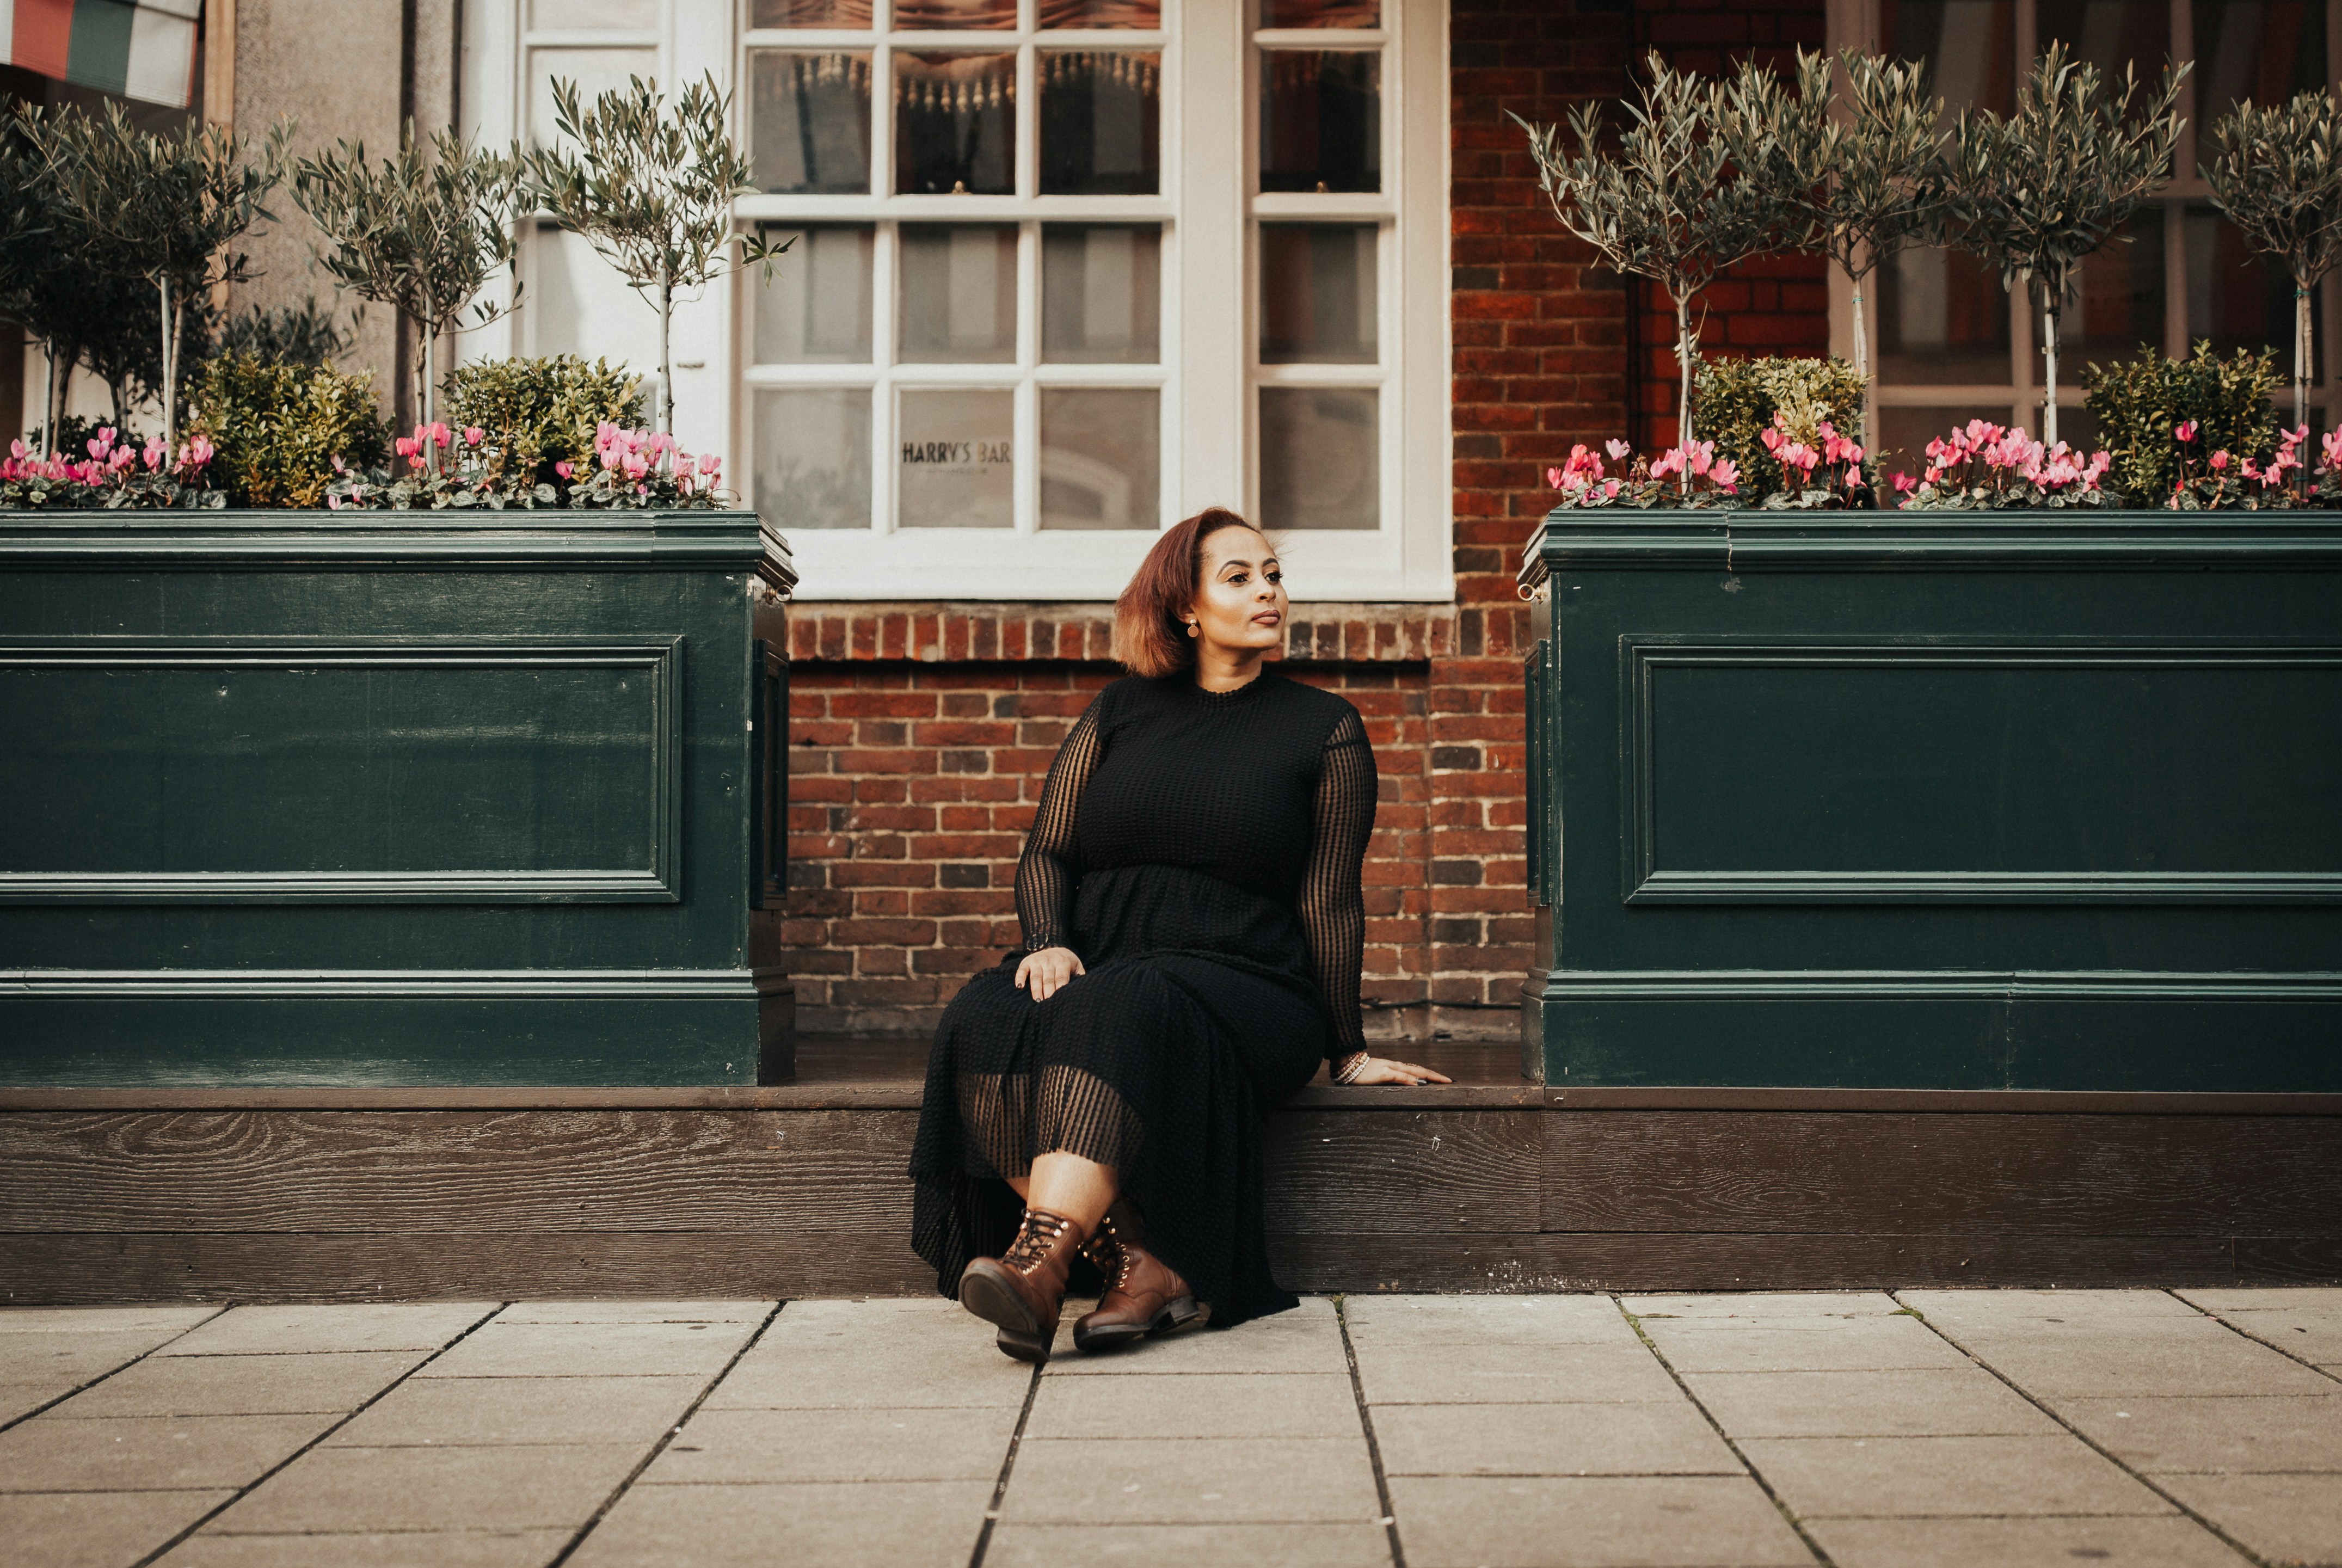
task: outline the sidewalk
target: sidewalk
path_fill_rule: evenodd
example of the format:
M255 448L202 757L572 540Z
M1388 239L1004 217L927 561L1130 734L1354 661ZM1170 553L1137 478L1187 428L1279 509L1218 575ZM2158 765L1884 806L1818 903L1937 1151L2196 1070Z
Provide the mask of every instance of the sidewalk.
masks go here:
M2342 1289L1654 1296L1363 1296L1095 1360L1061 1351L1040 1375L991 1349L988 1331L941 1300L486 1303L318 1307L16 1309L0 1315L0 1541L11 1568L307 1568L859 1564L1076 1568L1100 1563L1717 1568L2124 1564L2342 1563Z

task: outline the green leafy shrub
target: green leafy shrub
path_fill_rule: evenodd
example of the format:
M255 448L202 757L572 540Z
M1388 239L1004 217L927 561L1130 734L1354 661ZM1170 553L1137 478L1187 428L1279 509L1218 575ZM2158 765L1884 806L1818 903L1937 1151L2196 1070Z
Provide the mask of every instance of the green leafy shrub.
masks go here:
M1816 444L1825 420L1845 434L1858 427L1865 397L1862 375L1843 358L1767 357L1711 361L1700 366L1697 382L1699 428L1738 469L1741 503L1755 506L1785 488L1781 467L1763 444L1763 433L1773 426L1776 413L1785 416L1791 439Z
M2192 421L2197 432L2188 450L2197 460L2224 449L2236 458L2265 463L2276 449L2278 421L2269 398L2281 382L2273 350L2242 350L2225 357L2214 355L2207 342L2197 342L2189 358L2175 362L2147 347L2133 360L2087 367L2086 407L2097 421L2098 444L2115 459L2110 484L2137 504L2158 507L2169 498L2180 476L2181 445L2174 434L2176 427Z
M355 333L337 324L331 310L320 307L312 297L297 306L267 309L255 305L245 315L230 317L221 324L215 339L216 350L223 354L249 354L269 361L315 366L329 365L347 354L355 343Z
M195 386L196 424L217 449L210 474L235 506L315 507L322 504L326 486L335 478L335 459L349 466L378 465L386 456L386 433L375 404L371 371L348 375L326 367L275 363L250 354L231 354L208 362Z
M448 422L458 429L477 426L485 432L481 445L495 467L522 485L554 482L553 464L566 461L584 468L592 459L597 428L604 422L632 427L645 423L640 377L599 359L589 364L575 355L544 358L513 358L460 365L445 381Z

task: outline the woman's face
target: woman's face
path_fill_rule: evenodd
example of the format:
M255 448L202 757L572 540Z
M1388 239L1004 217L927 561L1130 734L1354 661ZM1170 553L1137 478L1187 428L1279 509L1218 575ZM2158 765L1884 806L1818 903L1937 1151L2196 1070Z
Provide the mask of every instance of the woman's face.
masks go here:
M1202 642L1233 649L1275 649L1281 644L1288 602L1278 562L1265 537L1254 528L1230 526L1216 530L1202 542L1204 584L1191 609Z

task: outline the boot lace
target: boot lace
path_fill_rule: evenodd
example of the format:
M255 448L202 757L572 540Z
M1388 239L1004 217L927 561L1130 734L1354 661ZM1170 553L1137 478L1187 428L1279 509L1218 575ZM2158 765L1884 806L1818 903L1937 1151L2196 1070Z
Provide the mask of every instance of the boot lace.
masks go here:
M1110 1213L1101 1220L1097 1233L1084 1249L1085 1253L1106 1278L1108 1290L1121 1290L1135 1262L1116 1232Z
M1024 1273L1030 1273L1040 1265L1052 1247L1062 1239L1070 1227L1070 1221L1054 1214L1027 1209L1015 1240L1001 1261L1007 1266Z

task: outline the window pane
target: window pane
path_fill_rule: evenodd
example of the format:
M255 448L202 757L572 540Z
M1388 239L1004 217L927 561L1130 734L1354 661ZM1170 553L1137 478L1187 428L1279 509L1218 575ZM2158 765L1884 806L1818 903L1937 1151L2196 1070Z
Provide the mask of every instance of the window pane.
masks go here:
M528 25L532 29L574 31L614 29L650 30L657 26L657 0L529 0Z
M1006 390L905 390L900 395L897 523L900 527L976 527L1006 529L1013 525L1013 394Z
M903 363L1006 363L1015 359L1016 324L1016 228L1013 225L903 225L900 231L900 301L897 360Z
M1159 359L1160 232L1156 225L1048 225L1043 230L1043 359L1055 363L1154 363Z
M1014 194L1014 127L1015 56L1006 54L899 54L893 56L896 77L896 190L897 194Z
M2241 98L2273 106L2302 90L2316 90L2325 86L2327 55L2327 14L2324 0L2197 0L2193 9L2196 60L2195 83L2200 146L2210 149L2209 128Z
M896 0L893 9L893 25L897 30L916 29L950 30L1013 28L1016 23L1016 0Z
M1038 25L1044 29L1072 28L1095 29L1156 29L1162 25L1159 0L1039 0Z
M1265 29L1322 27L1339 28L1372 28L1380 25L1379 0L1262 0L1259 25Z
M756 463L753 500L758 514L784 532L805 529L866 529L871 526L871 394L866 389L792 389L758 391L755 395Z
M867 225L797 228L764 225L761 232L770 242L792 241L790 251L775 265L769 280L755 291L754 362L760 364L869 364L872 358L874 229Z
M1260 490L1264 525L1273 528L1372 530L1380 527L1377 394L1376 390L1267 387L1260 391Z
M750 9L750 26L754 28L806 28L866 29L873 25L872 0L753 0Z
M2077 379L2086 361L2129 357L2144 345L2160 350L2164 342L2164 215L2158 205L2137 215L2122 232L2083 260L2078 289L2067 302L2060 322L2060 383Z
M1092 195L1154 195L1159 188L1160 55L1156 53L1049 51L1040 54L1040 187L1042 194Z
M1262 305L1261 363L1375 363L1377 358L1376 225L1263 224L1261 227Z
M590 360L602 356L645 376L646 395L658 366L658 322L656 313L582 236L545 223L535 232L523 300L529 352L539 356L573 353Z
M870 188L871 57L866 52L815 54L759 51L752 53L751 125L755 177L761 191L776 194L867 194Z
M2158 79L2171 53L2169 11L2165 0L2037 0L2037 32L2042 48L2054 39L2064 42L2077 60L2096 65L2108 86L2117 90L2126 65L2131 68L2142 89Z
M2294 283L2283 262L2250 253L2237 230L2207 205L2193 205L2186 212L2187 334L2189 344L2208 338L2217 353L2227 354L2241 348L2274 347L2279 370L2290 379L2294 325ZM2325 341L2320 289L2311 292L2313 342L2321 351ZM2321 352L2313 355L2310 369L2313 382L2320 380Z
M1914 248L1900 252L1891 265L1878 268L1876 306L1880 355L1879 377L1884 384L1954 384L2007 383L2012 376L2008 298L1993 266L1962 251Z
M589 108L602 92L626 88L631 75L654 76L657 69L656 51L640 48L563 48L533 49L529 51L530 102L529 134L538 145L548 147L567 143L556 131L553 84L557 78L575 83L582 107Z
M1999 425L2008 424L2012 410L2008 402L1959 406L1928 407L1887 406L1877 410L1872 433L1874 454L1881 476L1905 472L1917 480L1925 472L1927 444L1977 418ZM2061 408L2061 424L2075 411ZM2060 437L2072 440L2062 429ZM1882 494L1890 488L1882 483Z
M1934 90L1945 99L1947 118L1968 107L1987 108L2005 113L2013 106L2014 66L2014 8L2011 0L1880 0L1880 36L1889 56L1928 62Z
M1273 192L1372 192L1380 190L1379 53L1265 51L1262 57L1260 188Z
M1156 529L1160 526L1159 393L1153 389L1043 388L1040 394L1040 527L1046 529Z

